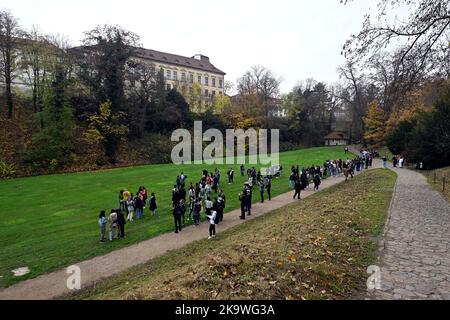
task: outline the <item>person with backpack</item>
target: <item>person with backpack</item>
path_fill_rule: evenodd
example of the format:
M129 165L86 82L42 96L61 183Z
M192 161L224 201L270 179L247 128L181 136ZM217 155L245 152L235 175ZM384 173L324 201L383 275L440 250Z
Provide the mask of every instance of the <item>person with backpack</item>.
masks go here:
M247 203L248 202L246 189L244 189L242 193L239 193L239 199L241 206L241 214L240 218L241 220L245 220L246 218L245 213L246 215Z
M210 222L209 233L209 237L208 239L210 240L216 237L216 221L218 217L217 218L217 213L216 211L212 211L210 215L207 216Z
M109 233L109 237L110 241L113 241L114 236L114 232L116 236L114 237L118 238L118 227L117 220L118 218L116 210L112 209L109 218L109 226L110 224Z
M244 177L245 171L245 167L243 163L240 167L241 176Z
M134 219L133 218L134 212L135 210L133 198L133 193L132 195L131 193L126 202L126 208L128 213L127 218L128 221L133 222Z
M157 212L157 203L155 193L152 193L151 196L149 203L149 208L152 215L152 216L156 214Z
M101 237L100 242L105 242L106 224L107 223L106 221L105 210L101 211L99 215L99 219L98 221L100 229Z

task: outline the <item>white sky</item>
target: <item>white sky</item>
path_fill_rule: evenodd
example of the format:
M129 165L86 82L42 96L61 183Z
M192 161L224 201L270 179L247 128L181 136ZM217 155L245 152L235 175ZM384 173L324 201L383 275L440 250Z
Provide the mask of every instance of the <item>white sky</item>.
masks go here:
M344 63L344 59L340 54L342 46L350 34L358 32L362 25L363 17L376 2L375 0L357 0L344 6L337 0L208 0L75 0L71 1L55 0L1 0L0 9L9 9L19 20L22 27L29 28L33 25L39 26L45 33L64 34L77 46L83 36L83 32L92 29L98 24L117 24L138 34L144 47L161 51L188 56L200 53L209 56L215 66L227 73L226 79L233 82L253 65L264 65L283 78L281 89L285 94L299 81L308 78L313 78L319 81L331 82L338 81L337 68Z

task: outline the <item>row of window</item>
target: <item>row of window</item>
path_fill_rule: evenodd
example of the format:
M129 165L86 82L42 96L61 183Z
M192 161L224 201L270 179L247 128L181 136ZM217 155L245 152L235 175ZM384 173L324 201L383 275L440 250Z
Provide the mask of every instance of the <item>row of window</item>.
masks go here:
M178 81L178 72L176 71L166 70L166 79L169 80L173 80ZM203 80L204 80L204 85L209 86L209 77L205 76ZM194 76L193 74L189 74L189 81L191 84L194 83ZM183 72L181 75L181 81L185 81L187 80L186 73ZM223 88L223 80L219 78L218 85L219 88ZM216 78L212 78L212 87L216 87L217 83L216 82ZM197 81L198 83L202 83L202 76L198 75Z
M166 86L167 90L171 90L173 88L177 89L177 87L175 86L170 85L172 84L167 84ZM205 89L204 94L205 96L209 97L210 95L210 91L207 89ZM215 96L216 95L216 91L214 90L211 91L211 96ZM194 90L191 86L189 89L191 94L195 91ZM219 94L221 95L224 93L221 91L219 91Z

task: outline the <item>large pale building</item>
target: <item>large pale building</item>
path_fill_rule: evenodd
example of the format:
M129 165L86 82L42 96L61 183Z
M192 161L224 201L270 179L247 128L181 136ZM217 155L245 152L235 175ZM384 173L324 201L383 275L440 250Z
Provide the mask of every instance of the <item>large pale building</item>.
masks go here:
M213 65L210 61L209 57L199 54L192 57L188 57L142 48L135 48L134 53L135 58L145 61L154 65L157 72L161 70L165 77L167 89L175 89L187 96L191 96L196 92L204 104L212 101L216 95L224 95L225 73Z

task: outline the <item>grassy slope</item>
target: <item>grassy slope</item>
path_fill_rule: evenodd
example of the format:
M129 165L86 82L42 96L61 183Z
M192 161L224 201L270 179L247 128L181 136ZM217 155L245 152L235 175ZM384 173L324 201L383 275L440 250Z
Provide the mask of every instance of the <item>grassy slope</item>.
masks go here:
M433 188L442 193L445 198L449 201L450 201L450 167L445 167L447 168L441 168L430 172L426 172L427 180L428 182ZM445 193L443 190L443 180L444 176L446 178ZM434 176L436 173L436 183L434 183Z
M18 281L34 277L40 274L138 242L172 230L173 221L170 213L171 191L177 175L183 170L188 177L188 181L198 182L203 167L213 171L214 166L176 166L168 164L147 166L91 172L22 178L0 182L0 287L10 285ZM145 185L149 191L156 193L159 207L159 217L151 217L147 214L144 221L127 225L127 236L125 240L102 244L98 244L98 234L97 217L100 210L118 207L118 191L122 188L127 188L134 193L140 185ZM328 158L345 157L342 147L336 148L318 148L282 153L280 157L281 163L287 171L293 163L306 166L321 163ZM238 165L235 165L236 179L233 185L223 185L228 200L227 211L238 207L237 194L244 180L240 177ZM18 278L12 278L11 269L27 266L31 269L31 274ZM274 195L287 191L287 176L281 181L276 181L273 186ZM221 165L222 182L226 182L227 165Z
M217 241L204 240L195 242L182 249L171 252L148 263L130 270L103 282L73 298L80 299L269 299L345 299L365 290L366 268L374 261L377 244L374 240L382 231L396 178L395 172L379 169L362 174L349 182L336 186L250 222L240 225L218 235Z

